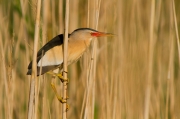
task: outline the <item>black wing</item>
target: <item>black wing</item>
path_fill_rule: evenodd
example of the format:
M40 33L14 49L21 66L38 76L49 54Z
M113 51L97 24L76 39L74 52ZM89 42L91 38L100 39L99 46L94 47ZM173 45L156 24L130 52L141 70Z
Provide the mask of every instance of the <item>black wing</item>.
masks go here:
M42 57L43 57L46 52L56 46L62 45L63 43L63 34L61 34L55 37L44 45L38 52L37 55L37 64ZM40 74L43 74L49 71L50 70L55 68L56 67L58 66L52 66L54 67L50 66L48 68L44 68L45 69L47 70L43 70L43 68L42 66L42 73ZM32 61L31 61L28 66L28 70L27 75L31 75L32 71ZM40 67L37 67L37 75L39 75L40 71L39 73ZM69 33L68 38L70 35Z

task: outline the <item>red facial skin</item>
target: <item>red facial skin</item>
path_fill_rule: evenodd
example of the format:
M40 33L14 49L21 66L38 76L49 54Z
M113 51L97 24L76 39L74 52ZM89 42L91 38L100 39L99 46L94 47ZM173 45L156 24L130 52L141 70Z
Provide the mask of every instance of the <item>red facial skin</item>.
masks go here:
M95 37L98 37L103 36L103 33L99 32L92 32L91 35Z
M97 32L93 32L92 31L91 36L96 37L109 36L114 36L114 34L109 33Z

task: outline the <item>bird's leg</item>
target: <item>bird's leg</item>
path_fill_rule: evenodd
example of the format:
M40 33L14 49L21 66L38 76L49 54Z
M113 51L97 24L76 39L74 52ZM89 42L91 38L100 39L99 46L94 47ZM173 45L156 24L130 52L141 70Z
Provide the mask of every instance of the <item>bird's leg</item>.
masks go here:
M58 93L55 85L52 81L51 83L51 86L53 90L54 91L57 98L61 103L67 103L67 98L68 99L69 99L68 95L66 98L64 98L58 95ZM62 73L56 74L58 73L48 72L46 73L53 75L54 77L57 76L61 81L62 82L67 81L68 84L69 80L70 79L64 79L64 76L63 78ZM69 105L67 104L66 105L66 111L70 110L69 109Z
M51 86L54 91L57 98L61 103L66 103L68 98L68 97L65 99L64 99L58 95L57 90L54 83L52 82L51 81ZM69 106L66 107L69 108Z

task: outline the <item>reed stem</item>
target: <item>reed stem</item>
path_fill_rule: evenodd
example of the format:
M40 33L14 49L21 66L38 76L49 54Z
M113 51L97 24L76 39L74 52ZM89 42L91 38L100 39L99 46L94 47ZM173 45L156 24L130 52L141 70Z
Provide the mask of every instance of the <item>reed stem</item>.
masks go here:
M29 101L28 108L28 119L34 119L36 117L35 114L35 102L34 104L35 100L35 83L37 76L37 70L36 66L37 67L36 61L37 57L36 59L38 44L39 31L40 23L40 12L41 4L41 0L38 0L37 3L37 10L36 19L35 28L34 43L33 61L33 66L31 78L30 85Z
M68 72L67 68L67 64L68 50L68 29L69 25L68 27L69 23L69 0L66 0L66 4L65 19L65 23L64 38L64 45L63 49L64 47L63 60L63 71L64 69L63 74L63 76L66 80L67 78L67 72ZM63 103L62 106L62 119L67 119L67 102L65 103ZM62 92L63 96L63 99L67 99L67 81L64 81L63 84L63 94Z

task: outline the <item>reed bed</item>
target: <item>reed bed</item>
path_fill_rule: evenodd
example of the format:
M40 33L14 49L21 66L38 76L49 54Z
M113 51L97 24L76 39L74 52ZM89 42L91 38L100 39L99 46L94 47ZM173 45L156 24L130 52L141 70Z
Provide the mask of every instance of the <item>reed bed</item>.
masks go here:
M85 27L89 27L100 31L114 33L116 37L102 38L95 39L94 42L79 61L73 64L68 67L68 77L71 81L68 85L68 103L71 107L67 113L67 118L72 119L150 119L180 119L180 109L180 46L179 41L180 9L180 2L177 0L157 0L148 1L140 0L75 0L69 2L69 33L78 28ZM26 75L28 63L33 59L35 27L36 16L37 12L37 0L31 0L27 1L21 0L20 1L0 0L0 7L0 76L0 119L23 119L27 118L28 112L28 107L30 84L31 77ZM41 1L40 26L40 30L38 38L38 49L55 36L64 32L65 14L65 0L54 1L48 0ZM37 90L35 115L37 119L41 118L46 119L62 118L62 104L59 103L51 87L51 76L47 74L43 76L39 76L36 81ZM62 84L58 79L54 79L55 85L57 85L58 93L62 95Z

